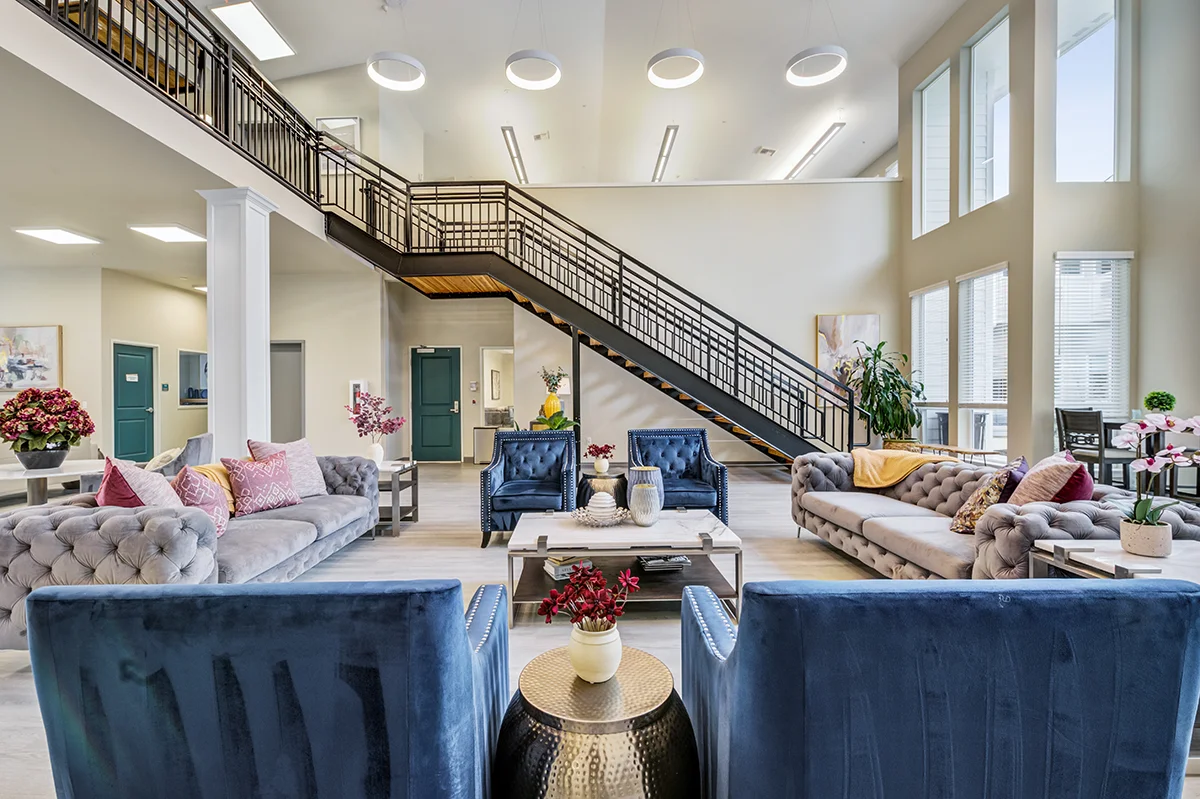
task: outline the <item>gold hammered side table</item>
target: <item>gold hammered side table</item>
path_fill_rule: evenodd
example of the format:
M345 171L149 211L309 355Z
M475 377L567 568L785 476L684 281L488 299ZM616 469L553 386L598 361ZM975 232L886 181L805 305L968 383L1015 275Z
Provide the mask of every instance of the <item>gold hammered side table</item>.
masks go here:
M592 685L576 677L563 647L541 654L524 668L501 728L493 769L493 796L497 799L625 799L630 797L694 799L700 795L698 754L691 723L667 666L646 652L625 646L617 676L605 683Z

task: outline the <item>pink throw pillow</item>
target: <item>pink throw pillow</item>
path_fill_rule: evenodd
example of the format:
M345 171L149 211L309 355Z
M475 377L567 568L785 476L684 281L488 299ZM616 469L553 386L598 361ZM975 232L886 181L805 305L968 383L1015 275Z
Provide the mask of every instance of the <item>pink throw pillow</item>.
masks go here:
M301 499L294 488L289 471L286 453L281 451L261 461L247 461L225 458L220 460L229 472L235 503L235 518L267 510L301 504Z
M227 502L223 489L214 482L186 466L177 475L172 483L172 487L185 506L200 509L214 521L218 539L225 533L230 516Z
M327 494L328 490L318 461L307 439L303 439L284 444L247 440L247 446L254 461L262 461L281 451L287 454L288 467L294 487L300 497L307 497Z
M169 507L183 507L183 503L172 489L169 480L161 474L143 469L131 462L117 459L107 458L100 488L95 499L98 506L134 508L146 506Z
M1067 451L1053 455L1038 462L1019 483L1009 502L1018 505L1036 502L1068 502L1084 499L1091 500L1094 488L1094 482L1085 464L1076 462Z

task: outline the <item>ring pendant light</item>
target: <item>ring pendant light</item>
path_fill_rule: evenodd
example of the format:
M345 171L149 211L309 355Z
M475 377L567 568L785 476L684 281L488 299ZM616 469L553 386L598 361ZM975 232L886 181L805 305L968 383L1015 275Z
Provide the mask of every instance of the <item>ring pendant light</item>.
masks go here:
M669 48L658 53L649 60L647 70L647 78L653 85L666 89L674 89L688 86L698 81L704 72L705 60L703 55L699 51L689 48ZM656 72L656 67L671 59L686 59L694 62L694 67L691 72L686 75L675 78L666 77Z
M786 80L793 85L804 87L820 85L832 81L846 70L848 63L848 54L844 48L834 45L825 45L805 49L793 57L788 63L786 70ZM827 59L831 57L835 58L837 62L823 72L807 75L803 74L801 69L804 64L815 59Z
M426 81L426 71L423 65L415 58L406 54L392 51L385 51L374 54L367 63L367 72L371 79L376 83L386 89L405 92L414 91L422 87ZM403 80L387 77L382 74L379 67L385 63L395 63L402 64L416 70L417 75L411 79Z
M505 72L508 79L512 84L520 88L533 91L546 90L558 84L562 76L562 66L557 57L547 51L536 49L526 49L512 53L506 61ZM553 74L545 78L539 79L526 78L517 74L516 67L520 62L531 61L542 62L553 67Z

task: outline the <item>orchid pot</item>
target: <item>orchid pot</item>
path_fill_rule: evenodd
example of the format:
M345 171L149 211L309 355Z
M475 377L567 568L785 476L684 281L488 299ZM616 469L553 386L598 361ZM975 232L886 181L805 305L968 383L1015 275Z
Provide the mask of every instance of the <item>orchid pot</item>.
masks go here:
M619 631L615 625L603 631L590 631L582 629L579 625L573 625L567 651L569 662L579 678L593 684L606 682L616 674L622 659L622 645Z
M1160 558L1169 556L1172 551L1172 527L1167 523L1144 524L1125 519L1120 522L1120 540L1122 548L1131 554L1143 556Z

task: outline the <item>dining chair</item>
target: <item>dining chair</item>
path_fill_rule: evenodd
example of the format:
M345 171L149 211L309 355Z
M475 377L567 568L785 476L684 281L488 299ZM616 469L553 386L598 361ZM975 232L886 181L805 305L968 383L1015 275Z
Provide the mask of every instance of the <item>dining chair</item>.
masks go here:
M1124 488L1131 487L1129 466L1135 459L1135 454L1130 451L1112 447L1101 411L1060 408L1055 408L1058 423L1060 448L1071 453L1075 459L1088 465L1089 469L1095 465L1097 479L1110 485L1114 484L1115 466L1121 466Z

